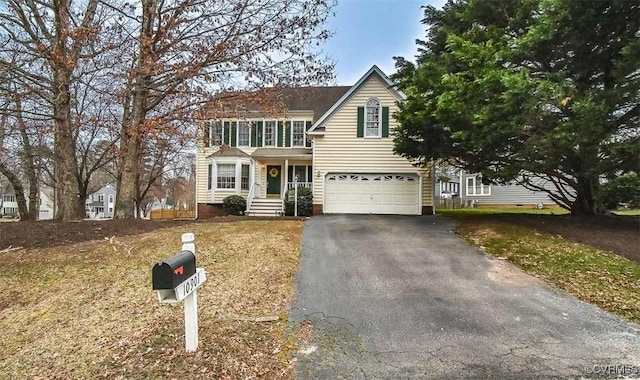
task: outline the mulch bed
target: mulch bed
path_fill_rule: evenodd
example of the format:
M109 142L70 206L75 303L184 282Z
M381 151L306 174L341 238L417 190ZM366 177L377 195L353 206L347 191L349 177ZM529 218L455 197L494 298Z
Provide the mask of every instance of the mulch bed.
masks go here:
M264 219L257 217L220 217L209 220L152 221L139 219L94 221L86 220L75 222L45 221L36 222L0 223L0 251L9 247L40 248L106 238L134 235L149 232L157 229L197 222L226 222L230 221ZM566 239L584 243L628 258L640 263L640 217L630 216L577 217L565 215L499 214L472 216L499 222L522 225L543 232L561 236ZM286 217L277 219L302 219L300 218Z
M152 231L161 228L176 226L180 224L188 223L188 221L153 221L137 219L124 219L122 220L107 220L93 221L85 220L74 222L51 221L0 223L0 250L10 247L37 248L42 248L106 238L135 235Z
M498 222L516 224L532 228L541 233L548 233L561 236L565 239L587 244L603 250L609 251L640 263L640 217L634 216L613 216L582 217L567 215L544 215L522 214L497 214L477 216Z
M0 251L10 247L35 248L44 248L99 239L136 235L153 231L157 229L171 227L191 223L216 222L228 222L244 220L301 220L306 218L296 217L281 217L277 218L230 216L224 216L211 219L199 220L171 220L153 221L142 219L95 220L85 220L70 222L54 221L54 220L31 222L0 222Z

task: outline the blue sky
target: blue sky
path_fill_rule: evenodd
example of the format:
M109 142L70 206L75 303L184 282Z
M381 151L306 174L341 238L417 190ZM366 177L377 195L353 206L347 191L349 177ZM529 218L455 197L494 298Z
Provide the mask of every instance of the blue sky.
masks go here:
M328 29L334 32L334 36L326 43L323 50L331 58L336 61L336 84L343 85L353 85L374 63L389 76L395 71L392 56L403 56L408 59L413 59L417 51L415 43L416 38L425 39L425 27L419 22L423 18L422 5L430 4L440 8L447 0L338 0L338 5L334 8L335 16L330 18L327 25Z

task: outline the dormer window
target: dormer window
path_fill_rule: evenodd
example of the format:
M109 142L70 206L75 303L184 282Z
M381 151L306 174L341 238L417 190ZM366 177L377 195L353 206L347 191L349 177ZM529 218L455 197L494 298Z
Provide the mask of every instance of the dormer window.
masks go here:
M368 100L365 106L365 125L364 138L378 138L382 136L381 131L381 112L382 108L378 99L373 98Z

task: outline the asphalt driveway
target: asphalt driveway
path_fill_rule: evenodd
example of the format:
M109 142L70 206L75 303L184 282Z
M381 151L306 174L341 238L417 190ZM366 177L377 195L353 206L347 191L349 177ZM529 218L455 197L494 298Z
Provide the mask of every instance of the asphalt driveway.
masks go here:
M291 326L300 342L300 349L296 354L299 379L446 378L557 378L596 377L606 373L640 377L640 327L547 286L504 261L491 259L475 248L464 243L454 232L454 222L439 216L412 217L363 215L327 215L310 218L303 232L301 269L297 278L298 296L290 315Z

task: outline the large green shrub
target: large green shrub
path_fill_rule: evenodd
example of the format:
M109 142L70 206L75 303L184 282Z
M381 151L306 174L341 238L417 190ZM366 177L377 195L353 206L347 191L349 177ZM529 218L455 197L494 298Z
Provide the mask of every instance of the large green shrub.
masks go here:
M243 215L246 210L246 200L242 196L236 195L231 195L223 198L223 208L225 212L229 215Z
M604 205L610 210L618 208L625 205L630 208L640 208L640 177L635 173L629 173L618 177L613 180L602 185L601 192L601 199Z
M312 216L313 198L312 191L308 188L299 185L297 193L298 203L298 216ZM285 198L285 215L290 216L294 216L294 202L293 197L294 189L287 191ZM291 201L289 201L290 197L291 193Z

